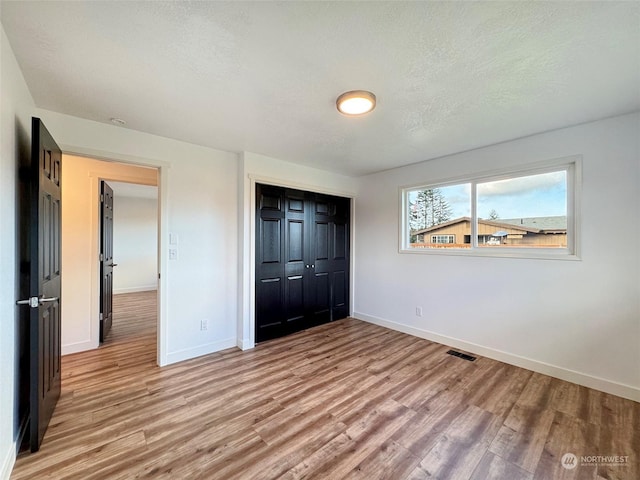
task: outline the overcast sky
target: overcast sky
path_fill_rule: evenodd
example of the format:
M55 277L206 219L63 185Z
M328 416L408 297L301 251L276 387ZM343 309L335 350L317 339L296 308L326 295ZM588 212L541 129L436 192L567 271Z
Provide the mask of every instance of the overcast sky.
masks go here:
M499 217L504 219L528 217L555 216L566 215L566 172L562 171L478 184L478 218L488 218L492 209L498 213ZM470 184L439 187L452 209L452 219L465 216L470 216Z

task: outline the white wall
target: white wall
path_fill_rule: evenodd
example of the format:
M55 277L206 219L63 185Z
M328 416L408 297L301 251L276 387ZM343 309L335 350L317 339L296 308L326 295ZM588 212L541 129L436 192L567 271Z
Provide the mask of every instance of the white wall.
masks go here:
M109 162L72 155L63 154L62 169L62 309L62 355L97 348L99 343L99 213L99 183L101 179L132 181L142 184L157 185L157 169L115 162ZM157 233L154 240L157 244Z
M259 154L243 152L238 167L238 197L237 202L240 207L238 214L238 248L241 253L238 265L239 288L238 295L238 303L239 319L237 327L238 346L243 349L252 348L255 344L255 326L254 317L255 293L254 289L255 281L255 184L260 183L291 187L299 189L348 197L354 197L357 182L354 178L286 162ZM355 235L353 229L355 213L352 209L352 250L351 261L353 270L354 256L353 243ZM351 277L351 302L353 306L353 277Z
M158 272L157 257L157 218L158 214L157 199L121 196L116 193L114 197L114 262L118 266L114 268L113 283L114 294L137 292L157 289Z
M178 236L178 259L169 263L170 289L168 337L170 344L169 361L177 361L236 345L238 261L237 244L237 155L221 153L174 163L171 168L169 209L170 231ZM208 322L208 331L200 331L200 323L205 318Z
M237 289L237 220L238 216L237 191L237 155L161 137L39 109L39 113L47 127L64 151L102 158L159 167L160 248L159 261L161 278L159 282L160 310L159 361L161 365L208 353L236 345ZM178 260L168 260L169 232L179 235ZM201 319L209 319L209 328L205 332L200 330ZM97 294L97 283L92 293L95 298Z
M640 400L640 255L638 245L640 234L640 115L633 114L554 131L360 178L356 203L358 213L356 220L355 317L367 320L630 398ZM398 253L399 186L427 182L577 154L583 157L581 228L581 261L490 258ZM416 306L423 306L424 316L420 318L415 315ZM488 277L499 280L497 289L496 282L480 281Z
M7 38L3 27L0 38L0 291L0 479L8 479L15 460L17 427L17 385L18 353L15 348L18 317L15 302L19 293L17 278L17 227L18 219L16 214L17 174L18 157L22 153L29 152L31 135L31 115L34 109L34 104Z

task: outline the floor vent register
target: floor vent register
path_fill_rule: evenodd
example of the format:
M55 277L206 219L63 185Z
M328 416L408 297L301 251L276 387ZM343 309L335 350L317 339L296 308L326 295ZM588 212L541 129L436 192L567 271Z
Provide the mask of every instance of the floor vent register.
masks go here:
M446 353L463 359L469 361L475 361L477 357L453 350L450 350Z

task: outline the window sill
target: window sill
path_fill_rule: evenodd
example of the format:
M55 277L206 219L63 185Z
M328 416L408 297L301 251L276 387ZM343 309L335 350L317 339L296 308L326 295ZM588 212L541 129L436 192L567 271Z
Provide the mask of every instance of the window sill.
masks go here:
M529 259L550 260L581 261L581 257L567 249L557 249L541 251L537 249L513 248L501 248L500 250L490 247L486 248L480 247L478 248L469 248L465 249L459 248L400 248L399 253L404 254L455 256L487 257L489 258L514 258Z

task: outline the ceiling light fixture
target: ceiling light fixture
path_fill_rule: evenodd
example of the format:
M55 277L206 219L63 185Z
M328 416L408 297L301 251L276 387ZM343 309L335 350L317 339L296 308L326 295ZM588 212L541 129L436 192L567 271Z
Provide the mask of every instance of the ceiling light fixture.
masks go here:
M357 90L343 93L337 98L336 105L339 112L347 116L357 116L365 114L373 110L376 105L376 96L369 91Z
M126 121L122 119L113 117L114 118L110 118L110 122L114 124L114 125L123 126L126 124Z

